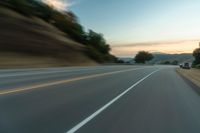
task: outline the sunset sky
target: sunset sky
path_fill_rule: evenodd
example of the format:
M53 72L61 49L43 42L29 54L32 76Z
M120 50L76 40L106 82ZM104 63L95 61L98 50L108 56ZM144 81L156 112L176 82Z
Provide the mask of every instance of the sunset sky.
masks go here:
M112 47L112 53L118 56L134 56L138 51L142 50L146 50L152 52L179 53L190 53L197 47L200 40L200 0L43 0L54 5L58 9L72 10L79 18L82 25L87 29L91 29L95 31L103 34L107 41Z

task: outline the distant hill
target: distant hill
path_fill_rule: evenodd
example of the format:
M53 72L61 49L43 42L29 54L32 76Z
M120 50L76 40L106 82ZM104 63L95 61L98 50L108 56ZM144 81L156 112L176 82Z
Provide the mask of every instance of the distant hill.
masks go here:
M172 62L176 60L177 61L180 63L185 62L192 62L194 59L192 55L193 54L184 54L186 53L180 54L172 54L158 53L154 53L154 58L151 62L151 63L155 63L159 64L164 62L167 61Z
M194 58L193 58L192 54L173 54L157 53L153 53L154 57L154 59L148 63L153 64L151 63L156 64L161 64L167 61L171 62L172 63L174 61L178 61L178 63L189 62L193 62ZM118 59L124 62L125 63L129 63L134 64L134 58L126 57L119 57Z

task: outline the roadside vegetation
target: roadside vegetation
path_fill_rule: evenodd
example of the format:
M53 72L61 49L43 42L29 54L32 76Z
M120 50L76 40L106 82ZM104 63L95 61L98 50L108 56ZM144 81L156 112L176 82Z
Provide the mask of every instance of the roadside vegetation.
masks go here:
M110 48L103 36L102 34L91 31L93 30L85 31L83 26L79 23L78 19L74 13L70 11L59 11L37 0L1 0L0 3L1 6L6 7L15 11L29 18L33 17L37 17L54 26L64 33L66 33L66 38L70 38L75 41L83 45L87 49L85 52L89 57L100 63L107 62L114 62L118 59L109 53L110 52Z
M145 51L142 51L138 52L138 53L135 57L134 59L136 63L139 63L144 64L148 61L152 60L154 57L151 53Z
M184 69L177 69L177 72L187 79L191 81L193 83L199 87L200 87L200 69L199 71L200 67L200 48L198 48L193 51L193 55L195 59L192 64L193 69L186 69L188 70Z
M196 68L200 69L200 48L198 48L193 51L193 55L195 59L192 65L195 69Z
M160 63L160 64L167 65L178 65L180 63L176 60L172 61L165 61Z

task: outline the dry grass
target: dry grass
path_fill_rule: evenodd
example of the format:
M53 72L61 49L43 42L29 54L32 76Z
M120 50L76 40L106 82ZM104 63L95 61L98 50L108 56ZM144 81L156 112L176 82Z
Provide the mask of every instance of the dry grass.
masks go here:
M21 53L4 53L0 52L0 68L34 68L51 67L56 67L73 66L81 66L96 65L96 63L92 61L87 60L80 60L80 58L73 60L67 60L55 58L54 57L38 56L29 55Z
M6 8L0 7L0 49L0 67L15 67L13 66L21 67L50 66L66 66L83 65L87 65L96 64L96 62L91 59L85 54L86 50L85 46L76 42L71 39L64 33L59 30L55 27L49 24L38 18L32 17L33 18L28 18Z
M192 69L188 70L184 69L177 69L178 72L186 78L191 81L195 84L200 87L200 70L198 69Z

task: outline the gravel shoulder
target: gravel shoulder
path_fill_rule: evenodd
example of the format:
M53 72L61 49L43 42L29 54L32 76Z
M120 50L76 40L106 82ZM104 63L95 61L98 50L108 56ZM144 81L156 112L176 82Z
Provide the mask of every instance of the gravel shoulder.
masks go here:
M177 69L177 72L187 79L191 81L193 83L199 87L200 87L200 70L198 69L189 69L191 70L183 69L179 69L181 68Z

